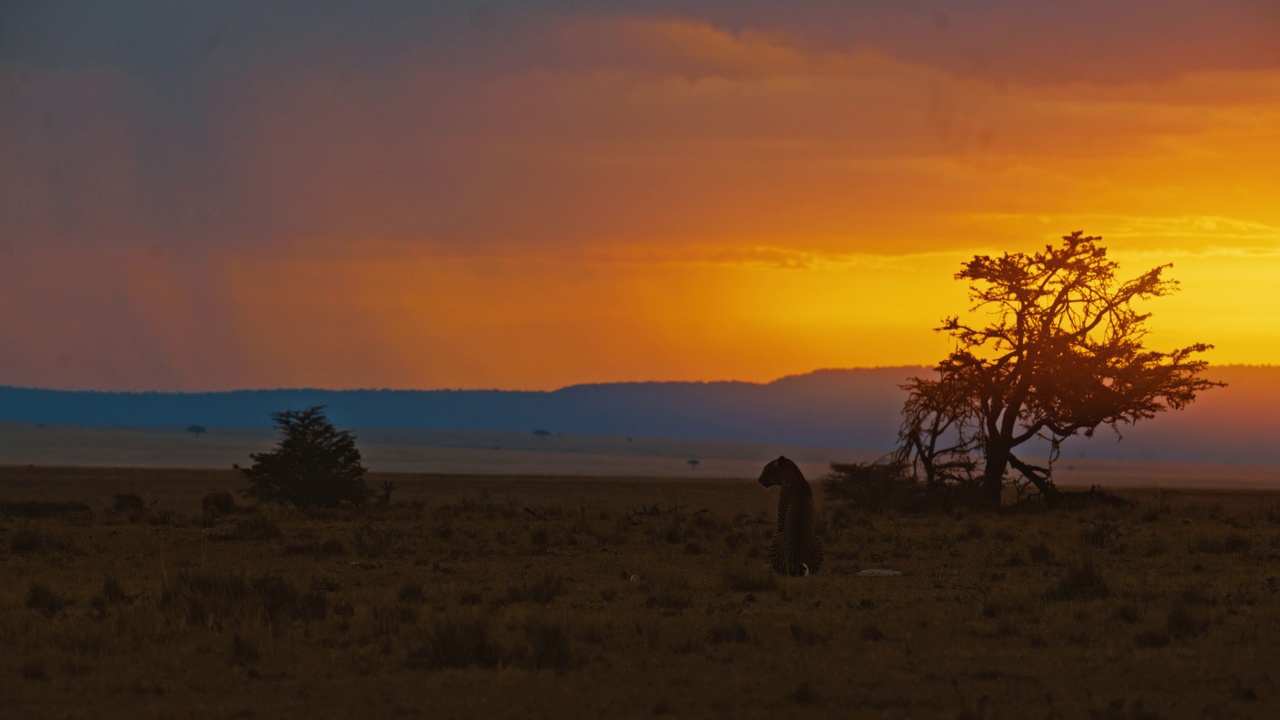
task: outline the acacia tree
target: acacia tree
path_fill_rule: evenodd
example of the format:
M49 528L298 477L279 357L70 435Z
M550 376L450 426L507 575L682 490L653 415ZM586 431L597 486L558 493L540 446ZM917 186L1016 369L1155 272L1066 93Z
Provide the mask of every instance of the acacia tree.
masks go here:
M335 507L345 502L357 505L363 504L370 494L363 479L365 472L353 432L337 430L323 413L324 406L315 406L299 411L288 410L271 414L275 424L283 436L272 452L250 454L255 463L247 469L234 465L250 481L250 487L244 491L245 496L262 501L289 503L302 508L315 507Z
M1077 434L1092 436L1098 427L1134 423L1170 409L1182 409L1196 398L1196 393L1222 384L1200 377L1208 363L1195 357L1213 346L1201 342L1169 352L1150 351L1143 346L1149 314L1135 311L1133 303L1174 293L1178 282L1162 277L1168 263L1127 281L1116 280L1117 264L1108 259L1100 238L1073 232L1057 247L1048 244L1043 252L974 256L955 277L970 282L971 313L991 319L981 327L951 315L936 330L951 335L957 348L936 366L937 379L912 378L904 387L909 393L903 411L898 460L922 473L929 485L957 481L977 484L986 503L998 506L1007 468L1011 467L1037 488L1050 506L1061 504L1052 482L1051 469L1063 440ZM1051 443L1047 466L1031 465L1013 451L1035 437Z

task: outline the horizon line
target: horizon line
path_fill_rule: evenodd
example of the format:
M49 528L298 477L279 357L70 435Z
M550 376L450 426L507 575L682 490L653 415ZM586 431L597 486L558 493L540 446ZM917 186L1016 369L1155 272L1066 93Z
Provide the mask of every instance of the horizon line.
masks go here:
M575 383L550 389L479 387L423 388L360 387L331 388L310 386L296 387L279 386L273 387L245 387L225 389L185 390L69 388L23 386L0 383L0 390L11 390L45 392L135 395L206 395L263 392L495 392L549 394L573 388L613 385L663 385L682 384L695 385L736 384L765 386L794 378L799 378L826 372L847 372L893 370L930 370L932 365L918 364L815 368L811 371L783 375L768 381L755 381L730 379L708 380L623 380ZM1207 371L1231 368L1280 369L1280 363L1225 363L1208 366Z

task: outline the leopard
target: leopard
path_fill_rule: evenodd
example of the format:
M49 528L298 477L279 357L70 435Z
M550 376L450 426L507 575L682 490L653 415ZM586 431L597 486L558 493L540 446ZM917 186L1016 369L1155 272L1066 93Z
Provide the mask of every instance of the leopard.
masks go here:
M823 546L814 533L814 505L812 492L809 484L795 462L782 455L765 466L759 478L759 483L766 488L781 486L777 524L777 532L770 538L769 553L771 566L778 573L794 576L802 576L816 573L823 563Z

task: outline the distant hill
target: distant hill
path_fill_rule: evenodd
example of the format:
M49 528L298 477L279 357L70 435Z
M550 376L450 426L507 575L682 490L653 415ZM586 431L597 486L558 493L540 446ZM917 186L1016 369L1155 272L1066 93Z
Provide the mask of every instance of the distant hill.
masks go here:
M576 385L554 391L256 390L204 393L138 393L42 390L0 386L0 421L107 427L269 427L271 412L323 404L338 427L360 429L398 428L521 431L544 429L553 433L660 437L812 445L863 451L887 451L893 447L904 393L899 386L909 377L929 372L921 367L823 370L762 384L741 382L658 382ZM1212 369L1210 377L1230 383L1228 388L1207 392L1186 411L1166 414L1132 428L1122 428L1123 442L1103 428L1093 440L1071 440L1064 448L1064 457L1159 460L1280 465L1280 420L1274 410L1280 402L1280 367L1225 366Z

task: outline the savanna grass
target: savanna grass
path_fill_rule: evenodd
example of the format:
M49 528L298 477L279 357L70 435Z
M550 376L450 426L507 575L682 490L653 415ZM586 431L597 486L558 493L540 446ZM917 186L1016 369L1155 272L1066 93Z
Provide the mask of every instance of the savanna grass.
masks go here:
M137 503L113 509L110 491L92 488L98 506L69 492L67 500L105 509L101 515L9 517L0 526L6 549L0 575L0 689L15 717L77 716L75 687L91 695L96 716L413 716L650 717L656 715L767 718L806 713L895 717L1258 717L1280 700L1267 674L1270 649L1280 643L1280 573L1266 569L1280 559L1280 534L1271 497L1136 493L1132 507L1103 506L1049 513L868 509L830 501L819 510L827 561L816 576L787 579L771 572L764 551L775 524L776 497L749 481L396 477L396 506L306 515L268 508L205 523L196 512L208 478L193 483L186 513L148 502L143 510L168 522L124 522ZM895 569L899 576L861 577L867 568Z

